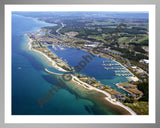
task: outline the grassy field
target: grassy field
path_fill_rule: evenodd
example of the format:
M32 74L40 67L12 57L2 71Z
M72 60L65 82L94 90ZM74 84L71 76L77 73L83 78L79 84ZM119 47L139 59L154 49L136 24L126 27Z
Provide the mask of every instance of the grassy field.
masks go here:
M89 35L88 38L91 39L96 39L97 41L101 41L105 43L106 43L108 42L104 40L102 36L95 36Z
M148 39L148 35L143 37L142 36L139 40L138 38L138 42L137 40L136 43L141 43L143 41Z
M119 83L118 85L119 87L123 87L124 89L125 90L126 90L134 94L139 94L141 97L143 94L143 93L137 89L137 85L132 84L128 82L124 82L126 83ZM133 88L124 88L125 85L126 87L126 85L131 87Z
M118 39L118 43L122 44L122 43L126 42L124 43L128 43L129 42L131 38L129 37L122 37Z
M94 21L94 22L86 24L87 25L92 25L90 26L98 25L102 25L113 26L117 26L121 23L120 22L109 20L110 21L102 22Z
M103 22L101 21L102 22L98 21L94 21L91 23L87 23L86 26L103 25L101 26L104 26L115 27L119 25L121 22L122 24L122 22L114 20L112 19L104 21ZM127 22L123 22L125 24L127 25L127 28L130 28L134 26L135 27L141 27L148 28L148 23L135 23L128 21Z
M148 107L148 105L149 107L148 102L139 101L141 102L139 102L137 101L133 103L124 103L125 105L129 107L139 115L148 115L149 112Z
M119 44L123 44L123 43L127 44L131 42L140 43L145 40L148 39L148 36L144 36L144 35L141 37L122 37L118 38L118 42ZM106 43L108 42L105 40L106 35L107 36L111 36L108 34L103 34L101 35L88 35L88 39L94 39L98 41L100 41Z

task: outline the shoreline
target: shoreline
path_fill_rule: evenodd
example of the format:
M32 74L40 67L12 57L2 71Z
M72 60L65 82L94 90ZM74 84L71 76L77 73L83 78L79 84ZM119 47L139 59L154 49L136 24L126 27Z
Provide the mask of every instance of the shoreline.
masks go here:
M127 111L132 115L136 115L136 113L130 108L124 105L120 102L115 100L116 99L112 99L110 94L104 91L91 86L91 85L88 84L80 80L75 76L71 74L72 78L72 81L77 83L78 84L79 84L85 88L89 89L90 90L94 90L104 94L106 97L103 99L106 100L112 104L115 105L119 106L123 108ZM29 50L33 50L33 51L42 55L50 62L51 62L51 63L53 67L54 68L60 71L67 72L69 72L65 70L58 66L55 61L54 61L46 55L43 53L37 50L32 48L31 44L33 40L31 39L26 35L27 36L29 40L28 45ZM52 75L56 75L58 74L54 74Z
M79 84L85 88L89 89L90 90L94 90L104 94L106 97L104 99L111 103L111 104L119 106L123 108L128 111L131 115L137 115L132 109L122 104L121 102L117 101L116 100L111 98L111 94L108 93L102 90L96 88L78 79L76 76L72 75L71 74L72 78L72 82L73 81ZM75 79L78 81L73 80ZM84 86L87 85L87 87Z
M111 98L111 94L108 93L102 90L96 88L80 80L75 76L71 74L72 82L74 82L81 86L85 88L85 89L92 90L99 92L105 95L104 101L105 100L106 100L112 104L118 106L119 106L127 111L132 115L136 115L136 113L130 108L122 104L121 102L117 101L116 100ZM49 71L47 69L43 69L50 74L61 76L63 76Z
M129 77L126 77L126 79L130 81L130 80L133 81L138 81L139 79L129 70L123 65L119 62L115 60L111 60L119 64L121 65L119 66L121 66L126 70L133 76ZM94 53L89 51L89 50L84 49L80 49L86 51L97 56L98 56L98 55ZM102 57L109 59L110 58L103 55Z
M129 93L133 93L129 91L119 85L121 83L116 83L115 85L119 88L123 89L124 90Z
M62 68L58 66L57 66L56 62L43 53L37 50L32 48L31 44L33 40L31 39L26 35L27 36L29 40L28 45L29 50L31 50L42 55L51 63L52 67L58 70L58 71L67 72L69 71L67 71Z
M133 75L130 77L126 77L126 78L134 81L138 81L139 79L130 71L123 65L119 62L115 60L112 60L119 64L124 68L126 69L124 70L126 70L131 74Z

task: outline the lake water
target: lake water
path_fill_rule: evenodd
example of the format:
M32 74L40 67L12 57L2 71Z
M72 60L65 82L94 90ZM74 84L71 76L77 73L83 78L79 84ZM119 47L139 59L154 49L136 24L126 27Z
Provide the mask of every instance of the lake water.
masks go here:
M64 50L62 50L57 47L56 46L57 50L53 49L52 46L48 46L49 49L57 55L64 60L66 60L70 66L75 67L75 66L79 66L81 69L79 73L86 75L90 77L94 77L97 80L101 82L106 85L110 86L111 88L115 89L120 92L125 94L129 94L123 90L118 88L115 84L118 83L120 83L128 81L125 76L116 76L114 70L106 70L102 64L103 64L103 61L111 61L111 64L117 64L116 62L112 61L109 59L102 57L101 57L94 55L96 57L93 57L87 52L83 50L81 50L74 48L64 47L63 46ZM86 62L86 66L82 67L78 64L82 61L84 61ZM90 58L86 59L88 60L88 62L82 57L85 57L90 55L91 59ZM123 68L119 65L115 66L111 66L111 67L118 68ZM107 62L106 64L108 64ZM123 71L125 71L124 69Z
M56 69L52 68L45 58L38 54L28 49L28 38L23 34L30 33L34 33L38 31L42 27L47 26L51 26L52 24L41 22L34 19L16 15L13 14L12 17L12 114L15 115L96 115L119 114L116 109L113 109L108 103L108 106L101 101L104 101L97 98L103 96L99 93L93 92L88 92L82 88L75 86L72 83L68 82L64 88L59 90L55 94L46 104L45 102L42 109L37 100L39 98L44 99L44 95L48 93L51 88L51 85L55 86L59 82L57 76L50 75L44 71L44 68L48 68L52 71L59 73ZM125 92L117 88L113 83L120 82L124 82L128 80L123 77L116 77L113 71L106 71L102 65L102 61L107 59L103 58L95 57L91 62L87 64L87 65L80 73L84 74L88 76L93 77L105 84L110 86L124 93ZM62 57L68 61L69 65L73 66L77 65L80 60L82 60L82 55L90 54L82 50L73 49L69 48L65 48L65 50L61 51L62 50L54 51L58 56Z

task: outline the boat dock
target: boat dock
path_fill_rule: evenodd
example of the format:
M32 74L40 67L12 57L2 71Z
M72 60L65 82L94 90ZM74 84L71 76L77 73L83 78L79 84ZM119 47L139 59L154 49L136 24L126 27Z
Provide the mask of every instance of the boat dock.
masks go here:
M117 76L133 76L130 74L114 74Z
M129 71L125 70L125 68L119 63L113 63L113 61L103 61L103 64L102 64L106 70L114 70L115 76L124 76L131 77L132 75Z
M101 65L108 66L120 66L120 64L115 64L117 63L113 64L103 64Z
M113 71L116 73L130 73L128 71L124 70L122 71Z
M109 67L111 68L103 67L107 70L124 70L124 68L119 68Z
M103 65L105 63L112 63L114 61L103 61Z

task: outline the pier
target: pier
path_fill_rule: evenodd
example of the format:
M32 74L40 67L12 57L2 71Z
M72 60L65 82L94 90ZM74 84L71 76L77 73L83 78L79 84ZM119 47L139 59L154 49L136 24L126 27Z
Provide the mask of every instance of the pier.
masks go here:
M117 63L113 64L103 64L101 65L108 66L120 66L120 64L115 64Z
M112 63L114 61L103 61L103 63Z
M103 67L107 70L124 70L124 68L119 68L109 67L111 68Z
M125 71L113 71L116 73L128 73L130 72L123 70Z
M133 76L130 74L114 74L117 76Z

